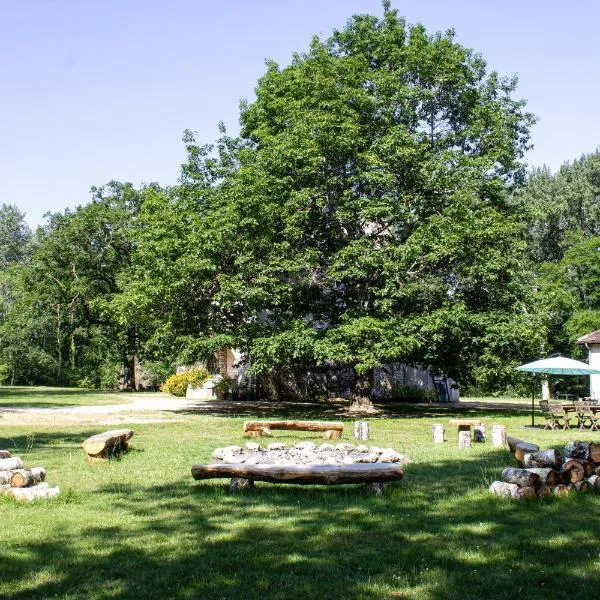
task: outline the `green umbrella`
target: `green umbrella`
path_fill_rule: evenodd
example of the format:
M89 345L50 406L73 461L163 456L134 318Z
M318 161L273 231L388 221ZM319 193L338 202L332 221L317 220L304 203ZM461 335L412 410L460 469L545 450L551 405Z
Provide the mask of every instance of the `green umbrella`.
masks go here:
M591 367L585 363L568 358L559 356L549 358L540 360L517 367L517 370L525 372L561 375L585 375L600 374L600 370ZM532 387L532 404L531 408L532 428L534 425L534 392Z

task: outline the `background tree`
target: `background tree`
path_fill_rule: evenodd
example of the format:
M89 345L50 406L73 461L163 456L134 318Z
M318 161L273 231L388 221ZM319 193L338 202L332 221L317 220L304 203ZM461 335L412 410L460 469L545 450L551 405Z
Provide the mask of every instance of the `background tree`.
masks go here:
M600 154L596 152L569 163L565 163L556 174L552 175L547 169L536 170L530 175L525 186L515 192L514 199L528 219L527 239L529 256L537 274L536 285L539 291L537 305L540 316L547 322L549 347L568 355L582 355L583 350L575 343L577 338L593 330L600 329L600 306L597 291L600 281L598 249L600 245Z
M110 303L119 290L118 281L129 270L132 247L131 230L138 207L137 193L130 184L111 183L106 186L93 189L93 201L88 205L47 216L47 224L37 230L32 246L31 258L14 281L12 299L3 320L1 333L4 357L13 382L67 384L90 386L114 387L120 374L126 383L130 381L137 340L134 327L120 324Z

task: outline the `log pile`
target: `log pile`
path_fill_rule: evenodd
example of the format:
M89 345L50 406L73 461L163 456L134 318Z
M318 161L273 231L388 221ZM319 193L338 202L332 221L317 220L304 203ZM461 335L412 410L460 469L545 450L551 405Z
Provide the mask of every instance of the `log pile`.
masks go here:
M60 487L51 487L44 481L46 477L46 470L42 467L25 468L22 460L18 457L12 457L9 451L5 450L0 450L0 492L11 496L17 500L27 502L38 499L57 496L60 492Z
M562 454L556 449L541 450L537 445L507 435L507 443L519 466L517 468L507 467L502 473L502 481L494 481L490 486L490 491L496 495L518 499L534 497L562 496L574 492L587 492L600 489L600 444L590 442L576 441L567 443Z

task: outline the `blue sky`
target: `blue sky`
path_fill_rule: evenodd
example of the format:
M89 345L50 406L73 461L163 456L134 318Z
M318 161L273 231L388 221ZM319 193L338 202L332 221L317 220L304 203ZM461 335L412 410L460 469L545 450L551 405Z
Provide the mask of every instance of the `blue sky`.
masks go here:
M0 203L16 204L33 227L41 223L46 211L59 211L89 202L89 187L113 180L175 184L184 155L181 134L186 127L198 131L201 142L214 141L219 119L236 133L239 99L252 99L256 82L264 71L265 57L287 65L292 52L305 50L313 34L327 35L354 13L382 14L380 0L169 0L28 0L20 1L0 0ZM548 0L488 2L480 0L417 0L391 3L410 23L421 22L432 32L454 27L459 42L482 53L491 68L505 75L519 74L519 96L528 100L528 108L540 118L533 131L534 150L526 158L532 166L548 165L553 171L565 161L595 150L600 143L600 120L597 116L600 94L598 26L600 5L591 0L570 3Z

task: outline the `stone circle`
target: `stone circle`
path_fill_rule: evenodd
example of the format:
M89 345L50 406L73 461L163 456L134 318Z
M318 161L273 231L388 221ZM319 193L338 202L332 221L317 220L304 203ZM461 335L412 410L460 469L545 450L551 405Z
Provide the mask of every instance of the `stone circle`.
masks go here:
M356 446L350 443L322 444L318 447L312 442L299 442L292 447L280 442L269 443L265 448L254 442L247 442L244 449L239 446L229 446L215 449L212 456L226 463L267 464L286 466L295 465L327 464L332 465L344 465L358 463L396 463L405 464L409 462L409 458L399 453L392 448L369 447L363 444Z

